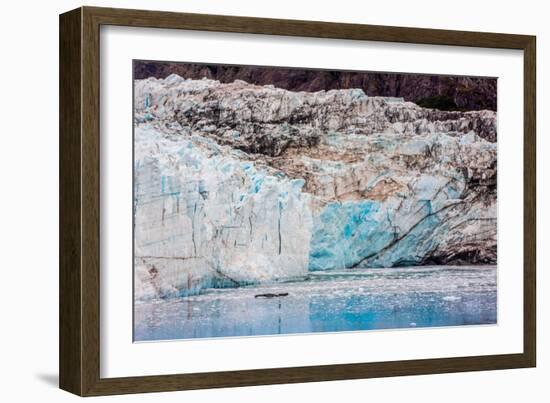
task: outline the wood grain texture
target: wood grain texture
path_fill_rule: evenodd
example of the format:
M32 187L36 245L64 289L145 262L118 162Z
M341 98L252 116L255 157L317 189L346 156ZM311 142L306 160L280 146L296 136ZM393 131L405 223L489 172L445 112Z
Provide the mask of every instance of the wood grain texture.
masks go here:
M60 338L59 343L60 387L76 394L81 394L82 360L82 332L81 291L82 269L80 265L81 255L81 170L80 166L81 156L81 39L81 10L78 9L60 16L59 88L60 96L59 113L60 141L59 146L60 184L59 225L60 229L59 240L59 260L60 264L59 283L59 326Z
M455 31L241 17L83 7L60 15L60 387L73 393L83 396L287 383L320 381L531 367L536 364L536 322L535 317L536 289L536 198L535 111L536 107L535 84L535 40L534 36ZM524 325L524 353L517 354L303 367L120 378L100 378L100 230L99 226L100 208L99 61L99 34L101 25L113 25L327 38L497 48L522 49L524 53Z
M225 32L294 36L341 39L382 41L391 42L447 45L477 47L523 49L529 36L508 34L462 31L385 26L308 21L215 15L138 10L85 7L101 24L110 25L120 25L140 27L182 29Z
M82 209L83 213L81 218L82 230L82 257L81 261L82 273L82 339L83 347L82 354L84 363L82 373L82 388L85 395L91 391L99 378L100 358L99 350L100 336L100 176L100 125L99 117L100 105L99 26L87 8L82 8L82 105L82 160L81 164L82 174Z
M524 185L524 277L524 353L526 361L532 366L536 366L536 41L535 37L529 37L526 41L524 52Z

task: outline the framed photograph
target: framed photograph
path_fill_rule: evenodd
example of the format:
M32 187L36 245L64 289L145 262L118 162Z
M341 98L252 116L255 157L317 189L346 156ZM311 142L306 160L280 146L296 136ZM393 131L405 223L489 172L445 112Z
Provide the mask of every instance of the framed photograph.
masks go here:
M83 7L60 15L60 388L84 396L532 367L536 364L535 275L536 267L535 36Z

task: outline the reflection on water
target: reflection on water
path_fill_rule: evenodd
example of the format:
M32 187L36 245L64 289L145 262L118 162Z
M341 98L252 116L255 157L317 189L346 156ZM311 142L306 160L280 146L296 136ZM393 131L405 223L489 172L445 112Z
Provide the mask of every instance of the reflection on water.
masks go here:
M135 303L134 341L284 334L420 327L489 324L496 323L497 311L496 266L490 266L440 266L436 267L349 270L313 273L303 281L228 289L211 289L198 296L167 300L140 302ZM287 297L257 298L257 294L277 294L288 293Z

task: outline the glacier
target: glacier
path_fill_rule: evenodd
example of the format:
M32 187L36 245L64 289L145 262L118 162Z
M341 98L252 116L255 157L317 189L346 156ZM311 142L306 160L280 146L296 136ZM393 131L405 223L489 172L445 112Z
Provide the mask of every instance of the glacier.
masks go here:
M491 111L451 112L422 108L404 100L368 96L360 89L307 92L293 92L269 86L257 86L238 80L227 85L213 80L187 80L174 74L166 78L135 80L134 103L134 241L135 295L138 300L195 295L205 289L303 279L317 271L441 264L494 264L496 260L496 188L497 170L496 113Z

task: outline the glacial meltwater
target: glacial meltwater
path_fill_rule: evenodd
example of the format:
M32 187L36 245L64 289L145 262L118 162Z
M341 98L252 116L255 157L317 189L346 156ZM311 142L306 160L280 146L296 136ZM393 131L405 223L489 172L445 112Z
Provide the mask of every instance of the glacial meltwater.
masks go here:
M422 266L414 267L311 272L307 277L298 281L232 288L203 290L200 295L168 299L136 302L134 308L134 341L269 335L320 332L358 331L363 330L493 324L497 323L497 266Z

